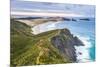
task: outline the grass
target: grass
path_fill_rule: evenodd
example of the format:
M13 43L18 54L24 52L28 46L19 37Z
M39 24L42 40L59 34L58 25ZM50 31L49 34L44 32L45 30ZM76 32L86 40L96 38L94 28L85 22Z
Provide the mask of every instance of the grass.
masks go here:
M27 25L23 23L16 21L13 19L11 19L11 66L18 66L33 65L48 64L54 64L65 63L69 63L73 61L70 61L67 57L67 59L63 56L65 55L61 55L58 49L53 46L51 42L51 38L57 35L58 35L59 31L60 30L54 30L46 32L36 35L31 34L31 27L30 27Z

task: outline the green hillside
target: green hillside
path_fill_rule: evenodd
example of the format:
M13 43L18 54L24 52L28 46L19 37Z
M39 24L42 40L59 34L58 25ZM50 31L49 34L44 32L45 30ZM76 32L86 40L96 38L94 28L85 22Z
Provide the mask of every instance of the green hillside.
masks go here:
M32 32L31 27L23 23L16 21L13 19L11 19L11 66L18 66L33 65L48 64L52 64L67 63L71 63L76 61L75 54L75 49L73 44L75 44L73 35L72 35L68 29L59 29L46 32L36 35L34 35L30 32ZM77 40L78 42L78 38L76 38Z

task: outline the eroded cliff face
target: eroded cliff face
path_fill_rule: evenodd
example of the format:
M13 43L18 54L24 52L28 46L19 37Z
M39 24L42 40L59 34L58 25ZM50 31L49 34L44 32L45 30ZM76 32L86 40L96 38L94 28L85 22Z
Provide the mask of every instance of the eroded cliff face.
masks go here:
M54 64L69 63L76 62L76 58L75 47L73 46L82 46L84 45L78 37L72 35L72 33L67 29L61 29L51 30L35 35L34 36L31 32L31 27L21 22L17 21L11 20L11 66L16 66L14 65L18 66L29 65L46 64Z
M75 37L72 35L68 29L63 29L59 31L59 34L53 37L52 37L51 41L54 46L58 49L59 49L59 51L60 53L65 55L66 58L66 56L70 58L70 61L71 59L74 63L76 61L76 57L75 48L74 46L84 46L84 45L81 41L80 39L79 41L79 38L75 36Z

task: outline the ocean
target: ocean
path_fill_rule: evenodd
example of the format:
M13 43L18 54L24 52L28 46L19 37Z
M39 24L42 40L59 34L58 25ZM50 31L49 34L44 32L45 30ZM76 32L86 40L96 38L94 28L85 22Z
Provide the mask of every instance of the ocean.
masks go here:
M57 24L57 27L60 28L68 28L71 32L71 33L75 35L73 36L76 36L83 42L85 46L75 46L76 50L77 60L77 62L88 62L95 61L95 20L93 18L89 21L64 21L61 23ZM80 54L81 52L81 56Z
M68 28L73 35L78 37L84 44L84 46L75 46L77 58L77 62L79 63L84 62L88 62L95 61L95 20L96 19L92 18L88 21L84 20L72 21L63 21L51 22L50 20L50 22L39 25L38 25L31 29L34 31L35 35L36 34L50 30L58 29L67 28Z

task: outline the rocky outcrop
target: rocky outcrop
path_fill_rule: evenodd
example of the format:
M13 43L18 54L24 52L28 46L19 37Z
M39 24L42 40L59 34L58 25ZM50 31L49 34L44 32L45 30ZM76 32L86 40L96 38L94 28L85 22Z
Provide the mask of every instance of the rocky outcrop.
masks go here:
M80 20L86 21L90 21L90 19L88 18L81 18Z
M58 35L53 37L51 40L52 44L58 49L59 49L59 51L60 53L65 55L66 56L70 58L70 61L71 59L74 63L76 61L76 57L75 48L74 46L84 46L84 44L80 41L82 40L77 39L79 38L75 36L75 37L72 35L68 29L64 29L60 30L60 31Z
M20 66L29 65L46 64L54 64L69 63L76 62L76 55L74 46L82 46L84 45L78 37L72 35L70 31L67 29L59 29L47 31L36 35L33 35L31 32L31 27L27 25L24 23L18 22L20 21L11 20L11 66Z

